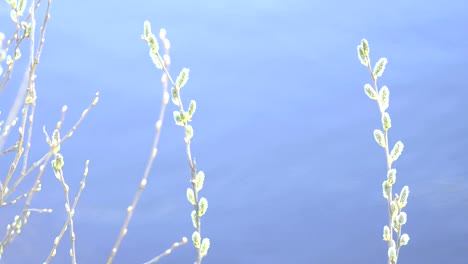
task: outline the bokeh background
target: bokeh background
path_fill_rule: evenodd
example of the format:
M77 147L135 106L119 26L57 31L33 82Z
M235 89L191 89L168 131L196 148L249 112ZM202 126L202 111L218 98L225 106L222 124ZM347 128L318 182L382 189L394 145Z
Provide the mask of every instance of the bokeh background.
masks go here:
M90 160L88 181L74 217L78 263L105 263L147 163L161 99L160 73L149 59L147 45L141 39L144 19L151 21L154 32L164 26L171 42L171 73L175 78L183 66L191 69L189 83L181 90L185 103L194 98L199 104L193 122L195 133L192 148L199 168L205 171L207 177L202 195L208 198L209 208L202 220L203 235L211 238L211 247L204 264L287 263L386 263L387 245L382 240L382 229L387 221L387 205L382 195L381 184L387 175L383 150L374 141L372 131L381 126L377 104L364 94L363 87L371 78L359 61L356 48L363 37L369 40L372 62L387 56L389 63L379 83L390 87L391 142L403 141L405 149L395 166L398 171L395 193L408 184L411 191L407 208L408 222L404 229L411 237L410 244L402 249L399 263L440 263L465 264L468 258L468 120L467 116L468 30L468 2L463 0L441 1L313 1L309 0L167 1L82 1L53 1L43 54L37 73L38 104L31 160L38 159L47 148L41 129L44 124L50 132L59 118L62 105L69 106L64 129L70 128L99 90L101 99L72 138L61 147L65 162L64 172L73 196L77 191L86 159ZM191 206L186 200L189 175L182 130L172 120L173 105L169 105L156 161L144 193L114 263L142 263L157 255L184 236L190 237L193 231L190 218ZM50 167L44 177L42 192L35 196L33 207L55 209L53 214L33 215L19 238L6 249L0 263L43 263L66 218L63 192ZM25 68L25 60L16 68L14 79L0 98L0 108L5 113L9 108ZM159 263L194 263L195 249L190 244L176 250ZM59 247L55 263L69 263L69 238L66 234ZM0 30L7 33L12 31L6 3L0 4ZM19 208L2 208L2 223L8 223ZM1 161L2 171L6 171L7 162Z

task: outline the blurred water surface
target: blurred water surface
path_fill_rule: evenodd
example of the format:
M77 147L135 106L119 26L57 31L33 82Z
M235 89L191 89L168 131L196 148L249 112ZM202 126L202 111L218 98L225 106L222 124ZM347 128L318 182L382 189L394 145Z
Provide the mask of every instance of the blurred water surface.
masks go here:
M59 118L62 104L68 105L65 127L69 128L91 101L96 91L101 93L100 101L70 141L62 146L67 180L74 194L78 188L86 158L91 160L88 181L75 215L77 258L80 263L103 263L109 254L146 165L161 96L160 73L151 63L146 44L140 39L144 20L150 20L154 30L165 27L171 42L172 73L174 78L183 66L191 69L189 82L182 92L183 100L195 99L199 105L193 123L195 131L192 149L199 168L205 171L207 177L202 195L209 199L209 210L203 218L203 235L211 239L211 249L204 263L386 263L386 245L382 240L382 228L387 220L387 210L381 187L386 171L384 154L374 141L372 131L380 126L378 106L364 95L363 86L371 78L357 58L356 47L364 37L369 40L373 63L384 55L390 61L380 83L390 87L391 97L389 112L392 118L391 141L403 140L405 151L395 165L398 171L396 191L409 184L411 192L407 208L408 222L403 228L411 237L409 245L401 250L400 263L438 263L465 264L468 257L468 171L467 84L465 76L468 69L467 1L459 0L446 2L408 1L401 0L382 3L371 1L244 0L234 1L83 1L54 1L37 81L38 96L32 157L38 158L46 148L41 131L43 125L51 129ZM191 236L190 206L185 197L189 176L182 130L173 124L170 104L155 165L115 263L142 263L157 255L183 236ZM44 179L43 190L34 200L34 207L54 208L54 215L33 215L22 234L4 253L1 263L41 263L46 257L66 218L62 188L49 169ZM196 253L190 244L174 251L160 263L193 263ZM69 238L65 236L58 250L55 263L68 263ZM1 3L2 29L6 22L5 4Z

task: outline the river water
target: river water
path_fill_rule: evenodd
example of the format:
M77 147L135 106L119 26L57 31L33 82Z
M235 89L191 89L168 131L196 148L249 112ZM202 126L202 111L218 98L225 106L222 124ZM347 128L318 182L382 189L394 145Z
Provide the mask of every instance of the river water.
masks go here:
M384 4L373 1L279 1L253 0L196 2L179 0L151 3L141 0L122 3L83 0L78 2L54 1L43 55L38 71L38 101L32 157L37 157L46 149L41 130L43 125L51 129L59 118L62 105L68 104L65 128L69 128L91 101L95 92L100 91L100 101L69 141L62 146L65 163L64 172L73 196L77 191L86 159L90 159L89 176L74 218L78 263L103 263L109 254L146 165L161 100L160 72L151 64L146 44L140 39L144 19L151 21L154 31L166 27L171 44L171 72L174 78L183 67L190 67L190 80L181 93L186 106L191 98L197 100L197 111L193 119L194 135L192 149L198 168L206 173L205 187L200 194L209 200L208 212L202 219L203 236L211 238L211 247L204 263L242 264L257 263L386 263L387 245L382 240L382 229L387 221L387 206L380 186L386 174L385 154L373 139L372 131L381 125L377 104L364 94L363 85L371 80L369 74L359 62L356 49L362 38L369 40L372 62L386 56L389 62L379 84L388 86L391 92L389 113L393 119L389 142L404 141L405 150L394 166L398 171L395 193L407 184L411 191L407 207L408 221L403 230L411 236L410 244L401 250L399 263L438 263L465 264L468 257L468 133L466 73L468 69L467 2L392 1ZM183 236L190 237L193 231L190 218L191 207L185 196L189 175L182 130L172 122L173 105L169 105L154 168L115 263L142 263L159 254ZM63 191L49 168L44 180L42 192L36 195L33 205L38 208L54 208L53 215L33 215L18 239L5 250L1 263L40 263L45 260L65 220ZM195 251L190 244L175 250L160 263L194 263ZM58 249L56 263L68 263L69 238L65 236Z

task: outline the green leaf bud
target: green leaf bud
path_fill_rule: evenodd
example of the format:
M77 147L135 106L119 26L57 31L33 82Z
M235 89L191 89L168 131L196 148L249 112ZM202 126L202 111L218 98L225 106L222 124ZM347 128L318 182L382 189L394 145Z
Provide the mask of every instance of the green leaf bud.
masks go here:
M395 263L396 263L397 257L396 248L393 246L388 249L388 255L390 262Z
M195 100L191 100L190 105L189 103L188 114L190 118L190 120L195 112L196 108L196 102Z
M52 143L53 145L57 145L60 141L60 133L58 129L56 129L53 131L52 138Z
M9 5L10 3L10 5L12 9L16 9L17 7L17 0L6 0Z
M390 241L391 237L391 233L390 228L386 225L385 224L383 231L383 240L386 241Z
M179 95L178 91L174 86L172 89L171 87L172 100L173 104L177 106L179 106Z
M410 239L409 235L405 233L406 234L402 234L399 240L399 242L400 246L404 246L407 245Z
M384 112L382 116L382 122L383 128L386 132L387 131L391 128L391 120L389 115L388 112Z
M205 214L208 207L208 202L206 198L202 197L199 202L199 216L203 216Z
M385 67L387 63L388 62L386 58L381 58L376 64L374 67L373 74L375 79L376 78L381 77L385 69Z
M55 155L55 159L52 161L52 165L55 172L57 172L61 170L64 165L64 161L63 156L59 153L58 153Z
M401 224L398 221L397 217L395 217L392 219L392 223L394 231L398 233L399 232L401 228Z
M379 96L381 111L385 111L388 109L389 105L389 101L390 93L388 87L384 85L380 90L379 92Z
M367 56L368 56L370 52L368 43L366 39L362 39L361 41L361 45L364 53L366 57Z
M364 89L367 96L371 99L376 100L377 98L377 94L373 87L369 84L368 83L364 85Z
M150 34L147 38L147 41L149 46L152 53L157 54L159 53L159 45L155 35L154 34Z
M163 65L162 65L158 54L151 49L150 48L149 53L150 57L154 65L159 69L163 69Z
M377 129L375 130L374 131L374 136L375 140L381 147L385 147L386 146L385 139L384 135L382 131L378 129Z
M192 241L194 245L196 248L200 248L200 241L201 239L200 235L197 231L194 231L193 235L192 233Z
M390 169L387 173L387 179L388 183L393 185L396 181L396 171L397 173L396 169Z
M176 86L179 91L187 82L189 78L189 71L191 71L187 68L183 68L179 75L178 76L176 80Z
M52 152L55 154L57 154L60 149L60 145L59 144L60 140L60 136L58 128L53 131L51 144Z
M18 11L18 15L21 16L22 16L26 6L26 2L28 1L25 0L19 0Z
M391 156L392 161L396 161L402 153L402 152L404 148L404 144L400 141L398 141L394 146L390 153L390 158Z
M197 228L197 223L198 219L197 221L196 211L194 209L191 213L191 217L193 226L195 228Z
M185 125L184 124L184 123L181 117L181 113L178 111L174 111L173 114L176 125L181 126Z
M144 22L144 34L143 36L145 40L148 40L149 37L152 33L151 29L151 25L149 21L147 20L145 21Z
M383 186L383 195L385 199L388 199L390 197L391 185L388 181L383 181L382 188Z
M359 45L357 46L358 56L361 63L362 64L367 67L368 65L368 57L367 57L363 48L362 45Z
M404 212L400 212L397 217L397 219L400 224L400 225L404 225L407 221L407 214Z
M185 111L182 110L180 113L180 117L182 122L185 123L188 121L189 121L188 116Z
M408 186L404 186L401 191L400 194L398 203L400 208L404 208L406 206L408 197L409 195L409 188Z
M202 256L206 256L210 246L210 240L208 238L204 238L202 241L202 243L200 248L200 252Z
M195 184L197 191L200 191L203 187L204 182L205 178L205 173L203 171L199 171L196 176L195 181L196 184Z
M31 32L32 28L31 27L31 23L29 23L25 21L21 22L21 27L23 28L24 32L24 37L26 38L30 37Z
M188 201L193 205L197 204L195 202L194 193L192 189L191 188L187 188L187 191L186 192Z
M392 218L396 217L399 211L399 208L396 202L394 201L393 200L390 204L390 213Z
M185 137L188 141L189 140L193 137L193 127L190 125L186 125L185 128Z

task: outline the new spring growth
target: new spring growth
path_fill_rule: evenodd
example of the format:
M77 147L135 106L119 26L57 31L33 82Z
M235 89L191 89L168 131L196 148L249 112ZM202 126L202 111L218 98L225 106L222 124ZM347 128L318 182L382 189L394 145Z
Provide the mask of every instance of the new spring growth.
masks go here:
M360 61L363 65L367 67L369 63L368 58L368 56L370 52L367 40L363 39L361 42L361 43L357 48L358 52L358 56Z
M192 241L194 245L196 248L200 248L201 241L200 241L201 239L200 234L196 231L194 231L192 235Z
M383 240L386 241L390 241L390 236L391 232L389 227L386 225L384 226L383 235Z
M160 56L159 55L159 45L157 41L156 36L152 33L151 28L150 22L145 20L144 25L144 32L142 38L144 40L147 42L150 48L149 53L150 57L155 65L158 69L163 69L162 60Z
M23 37L25 38L29 38L31 34L32 29L31 25L32 24L24 21L22 22L21 23L21 27L22 27L24 32Z
M404 186L401 191L398 202L399 203L399 207L402 208L406 206L408 197L409 195L409 188L408 186Z
M60 143L59 145L60 139L60 134L58 129L53 130L52 141L51 148L52 146L52 152L55 154L57 154L60 149Z
M388 257L391 263L396 263L397 257L397 252L395 246L393 246L388 249Z
M402 153L404 148L404 144L400 141L398 141L394 146L390 153L390 155L392 162L397 160Z
M209 248L210 246L210 240L208 238L204 238L202 241L202 243L200 247L200 251L202 256L206 256Z
M373 100L377 100L378 96L376 92L371 85L367 83L367 84L364 85L364 89L366 94L369 98Z
M401 141L397 141L391 150L389 147L389 138L388 136L389 130L392 126L390 115L387 111L389 107L390 92L388 87L384 85L379 89L377 85L377 79L383 75L388 61L386 58L380 58L372 69L369 54L370 52L367 40L362 39L360 45L357 46L358 56L360 61L369 71L372 77L373 85L368 83L364 85L364 93L372 100L377 101L381 116L382 129L375 129L373 135L375 140L385 151L387 159L387 174L386 180L382 182L382 190L384 198L387 200L389 209L389 220L388 225L385 225L383 231L383 240L388 242L388 263L396 264L398 257L400 247L407 244L410 237L406 234L401 234L401 229L407 220L407 214L401 210L406 206L409 193L409 186L404 186L399 195L395 194L395 198L392 197L392 188L396 181L396 169L392 168L393 162L397 160L403 152L404 146ZM398 246L392 237L394 230L398 240Z
M410 239L409 235L405 233L406 234L402 234L399 240L400 247L401 246L407 245Z
M381 77L385 69L386 63L387 65L387 59L385 58L380 58L379 60L374 67L373 73L374 79L378 79L376 78Z
M197 183L195 185L198 192L199 191L203 188L204 181L205 179L205 175L203 171L199 171L196 176L195 182Z
M179 92L180 93L180 88L184 87L187 82L189 78L189 71L191 71L187 68L183 68L176 80L174 87L171 88L172 100L173 104L180 107L181 104ZM190 118L191 118L195 110L196 106L197 105L193 105L193 106L189 107L189 113ZM193 101L193 104L195 104L195 100L194 102L192 99L191 103L191 105ZM192 107L194 109L190 110Z
M210 241L208 238L204 238L200 243L201 238L199 233L197 231L193 231L195 232L192 235L192 241L194 245L196 248L200 248L200 252L202 256L206 256L207 254L207 252L210 246Z
M384 148L386 147L385 138L385 137L382 131L378 129L375 129L374 132L374 138L377 143L382 147Z
M153 62L159 69L163 69L164 73L162 78L163 84L166 84L167 80L171 80L172 86L170 91L172 103L178 107L178 111L173 111L173 115L176 125L183 127L185 133L184 140L187 145L189 162L192 171L191 182L194 188L187 188L186 194L187 199L194 208L191 214L192 223L195 229L196 229L192 235L192 241L198 252L197 264L201 263L201 259L206 255L210 246L210 241L207 237L202 239L200 232L200 217L206 213L208 206L208 200L204 197L199 198L198 193L203 187L205 175L202 171L196 172L196 168L195 161L192 162L190 150L190 143L194 133L194 129L189 123L192 119L197 107L196 102L192 99L187 109L184 109L181 99L180 91L186 84L189 78L189 74L190 70L187 68L183 68L177 77L174 83L169 75L167 68L164 67L164 63L169 66L170 60L168 54L164 54L164 58L158 53L159 47L157 40L151 30L151 26L149 21L144 21L144 30L142 38L147 42L150 48L150 55ZM163 42L164 47L167 51L171 45L166 38L166 31L161 29L160 37ZM167 103L168 98L163 101Z
M396 171L397 173L396 169L392 169L387 172L387 180L389 184L394 184L396 181Z
M191 188L187 188L187 193L186 191L188 201L193 205L195 205L195 196L193 190Z
M380 90L379 93L379 105L382 112L386 111L387 110L389 106L390 92L387 86L384 85Z
M196 212L194 209L191 213L191 217L193 226L195 228L197 228L197 217Z
M56 129L54 130L52 136L52 140L49 136L46 130L45 126L43 126L43 133L44 133L46 137L46 141L50 147L53 154L57 154L59 152L60 148L60 140L61 142L60 133L58 129Z
M191 71L187 68L183 68L179 75L178 76L176 80L176 87L179 92L181 88L184 87L187 82L189 78L189 71Z
M61 172L62 168L64 165L64 161L63 156L59 153L58 152L55 156L55 158L51 163L54 170L55 175L57 179L61 181L62 180L62 176Z
M208 202L206 198L204 197L202 197L199 202L199 215L200 217L204 215L205 214L208 207Z

